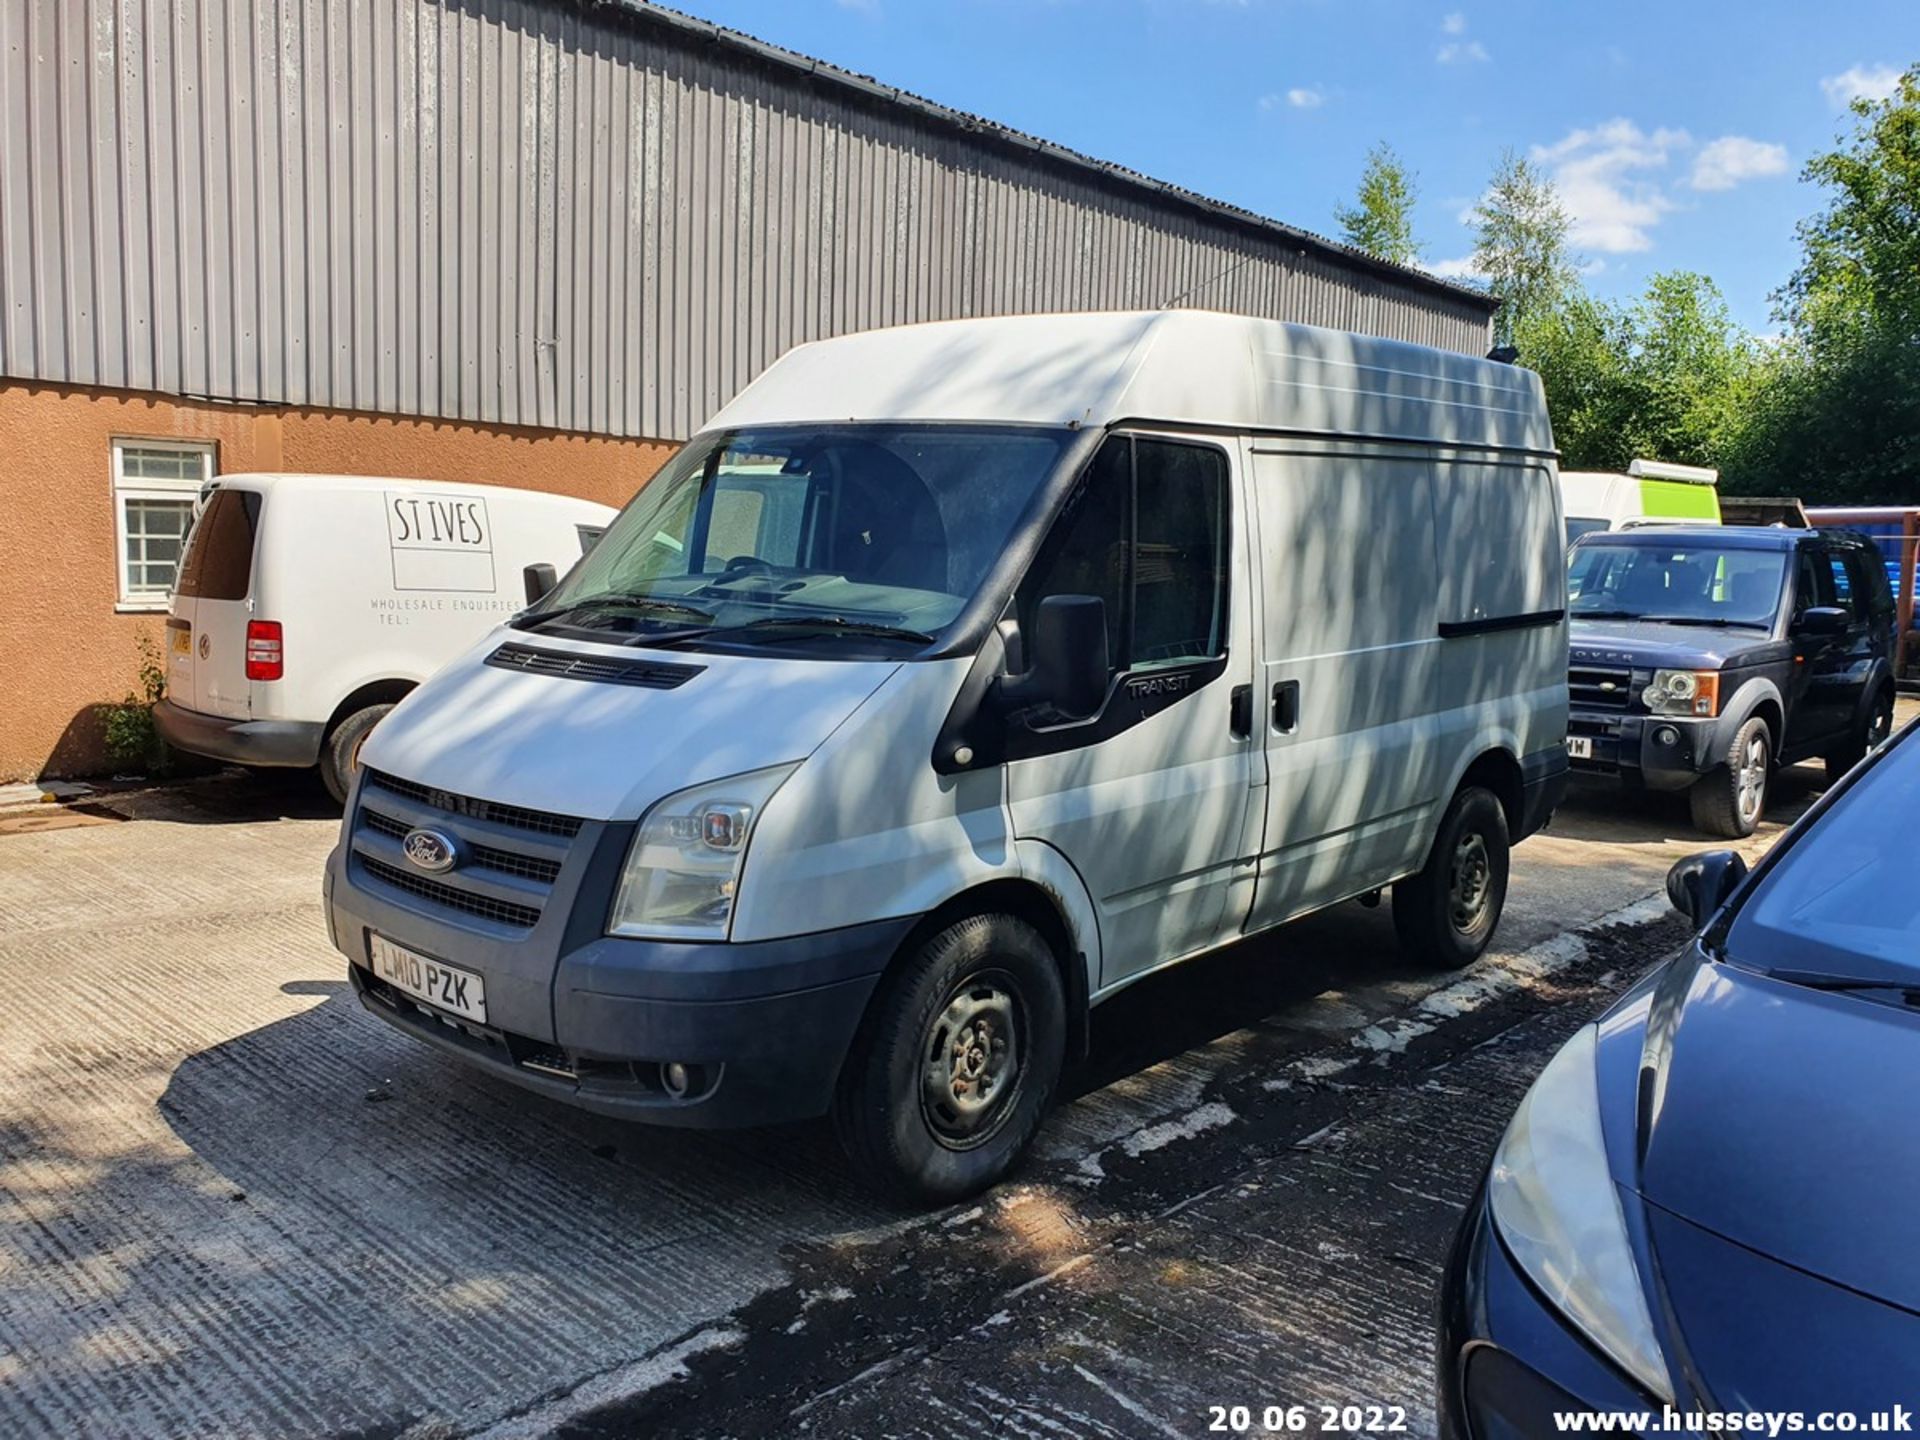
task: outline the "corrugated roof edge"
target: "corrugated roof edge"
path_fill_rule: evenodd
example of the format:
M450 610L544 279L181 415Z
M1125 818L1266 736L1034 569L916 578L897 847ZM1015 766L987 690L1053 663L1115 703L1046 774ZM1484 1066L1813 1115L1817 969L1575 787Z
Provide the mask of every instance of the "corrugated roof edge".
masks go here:
M1400 265L1314 233L1085 154L970 113L963 112L827 62L644 0L559 0L581 10L609 12L637 22L652 23L690 38L728 47L778 69L790 71L870 100L900 105L937 124L1038 155L1069 168L1089 172L1112 183L1147 192L1249 230L1286 241L1349 266L1481 307L1489 316L1501 305L1501 299L1478 287L1450 281L1417 268Z

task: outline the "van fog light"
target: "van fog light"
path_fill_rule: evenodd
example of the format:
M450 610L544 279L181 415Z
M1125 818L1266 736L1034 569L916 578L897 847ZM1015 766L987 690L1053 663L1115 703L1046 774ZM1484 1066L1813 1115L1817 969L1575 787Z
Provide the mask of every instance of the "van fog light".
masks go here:
M677 1099L685 1098L691 1087L691 1076L687 1066L679 1062L671 1062L662 1066L661 1073L664 1087L670 1095Z
M1678 732L1671 726L1662 726L1655 730L1654 738L1657 744L1670 747L1678 743L1679 737Z

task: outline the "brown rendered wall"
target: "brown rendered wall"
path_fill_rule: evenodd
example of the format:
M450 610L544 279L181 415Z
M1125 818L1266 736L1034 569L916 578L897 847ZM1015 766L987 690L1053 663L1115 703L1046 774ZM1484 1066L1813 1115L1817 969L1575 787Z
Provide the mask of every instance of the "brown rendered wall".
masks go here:
M116 613L117 563L110 471L110 441L115 437L211 440L217 444L216 470L359 473L512 485L621 505L672 451L669 443L596 437L553 431L340 412L214 404L154 395L0 382L0 628L0 781L97 773L106 763L95 706L124 697L137 682L138 636L161 637L160 615Z

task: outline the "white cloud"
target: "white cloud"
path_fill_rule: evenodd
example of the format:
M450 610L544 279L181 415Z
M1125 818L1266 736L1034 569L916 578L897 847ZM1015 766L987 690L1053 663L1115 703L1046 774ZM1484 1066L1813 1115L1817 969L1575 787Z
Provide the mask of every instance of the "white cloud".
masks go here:
M1453 279L1479 279L1481 276L1471 255L1461 257L1444 259L1431 263L1425 267L1429 272L1442 278Z
M1285 92L1276 92L1263 95L1257 100L1257 108L1263 112L1271 112L1284 107L1306 110L1317 108L1325 103L1326 95L1320 87L1293 87Z
M1740 136L1725 136L1706 143L1695 157L1690 183L1695 190L1716 191L1731 189L1743 181L1785 174L1789 167L1787 150L1781 145Z
M1439 47L1436 53L1436 60L1442 64L1479 63L1490 61L1490 55L1483 44L1477 40L1447 42Z
M1857 64L1839 74L1822 78L1819 85L1835 109L1844 109L1856 99L1883 100L1891 96L1897 88L1901 72L1890 64L1869 65Z
M1467 23L1464 13L1456 11L1448 14L1442 20L1441 28L1444 33L1451 35L1460 35L1466 33Z
M1642 252L1652 247L1651 231L1674 206L1652 176L1664 170L1672 153L1692 144L1685 130L1662 128L1647 133L1627 119L1615 119L1596 127L1577 129L1551 145L1532 147L1531 158L1549 171L1570 218L1569 239L1574 248L1613 254Z

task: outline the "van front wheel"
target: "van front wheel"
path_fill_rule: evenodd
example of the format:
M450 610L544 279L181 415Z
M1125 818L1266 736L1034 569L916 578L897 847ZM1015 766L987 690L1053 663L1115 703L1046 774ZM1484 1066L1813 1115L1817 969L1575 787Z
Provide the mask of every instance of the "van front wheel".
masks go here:
M376 704L351 713L336 726L323 744L319 767L323 784L334 800L344 805L358 767L359 751L371 730L393 708L393 704Z
M1393 886L1393 920L1402 952L1418 963L1436 969L1459 969L1478 957L1490 943L1503 908L1509 876L1509 834L1504 808L1492 791L1472 785L1457 792L1444 814L1423 870Z
M1035 1133L1057 1083L1064 1050L1065 1004L1059 969L1048 945L1030 925L1010 915L990 914L963 918L927 939L885 976L843 1068L832 1117L840 1140L861 1182L894 1198L920 1203L944 1203L964 1198L997 1181L1011 1169Z

